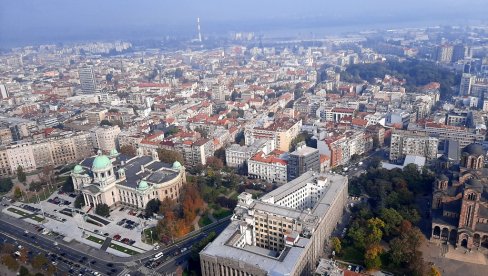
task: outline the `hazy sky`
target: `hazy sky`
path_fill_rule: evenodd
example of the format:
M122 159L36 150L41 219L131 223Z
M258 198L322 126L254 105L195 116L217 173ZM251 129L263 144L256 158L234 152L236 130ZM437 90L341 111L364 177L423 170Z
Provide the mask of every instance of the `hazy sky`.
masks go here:
M190 34L195 28L196 16L201 18L203 31L208 33L213 32L250 30L259 31L277 28L309 27L314 26L320 27L358 25L366 27L372 24L382 23L386 28L398 22L408 23L423 22L445 24L449 22L465 23L469 20L486 20L488 12L488 0L303 0L299 1L281 0L175 0L171 1L161 0L0 0L0 45L40 41L51 42L85 39L141 38L145 35L154 36L167 34Z

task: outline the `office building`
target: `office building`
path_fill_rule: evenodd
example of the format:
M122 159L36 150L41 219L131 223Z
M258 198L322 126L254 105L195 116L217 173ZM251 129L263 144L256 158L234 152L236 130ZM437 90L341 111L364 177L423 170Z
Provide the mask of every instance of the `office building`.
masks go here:
M93 67L89 66L87 66L79 68L79 74L81 89L83 93L88 94L92 94L96 92L97 88L96 80L94 72Z
M328 241L331 233L341 219L348 195L348 181L346 176L307 172L293 181L287 183L258 199L253 199L251 194L243 192L238 197L238 204L234 211L231 224L212 242L207 245L200 253L200 262L203 276L240 275L312 275Z
M320 172L320 157L319 150L314 148L308 147L303 143L298 145L297 149L289 155L288 160L288 182L298 177L304 173L308 171Z

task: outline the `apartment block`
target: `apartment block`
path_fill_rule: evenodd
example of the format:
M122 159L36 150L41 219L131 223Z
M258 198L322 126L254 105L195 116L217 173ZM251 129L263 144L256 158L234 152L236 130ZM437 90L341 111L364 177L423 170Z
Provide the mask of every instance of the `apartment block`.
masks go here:
M320 157L319 150L314 148L308 147L304 144L299 145L297 149L291 153L288 158L288 174L287 172L288 182L298 177L307 171L311 171L320 172Z
M427 159L436 159L438 150L439 141L436 137L431 137L427 134L422 132L410 131L398 130L394 130L391 135L390 154L390 160L395 161L399 161L407 155L412 155L425 157Z
M266 154L262 151L257 153L248 160L248 176L263 179L270 182L283 184L287 182L287 162L285 159L285 152L276 149L268 154Z

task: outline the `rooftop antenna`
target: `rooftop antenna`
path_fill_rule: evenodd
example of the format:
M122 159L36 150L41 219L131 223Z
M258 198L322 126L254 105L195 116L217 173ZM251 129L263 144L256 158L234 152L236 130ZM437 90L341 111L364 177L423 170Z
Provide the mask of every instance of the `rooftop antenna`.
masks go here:
M198 35L198 39L201 44L202 41L201 30L200 23L200 19L201 18L197 17L197 25Z

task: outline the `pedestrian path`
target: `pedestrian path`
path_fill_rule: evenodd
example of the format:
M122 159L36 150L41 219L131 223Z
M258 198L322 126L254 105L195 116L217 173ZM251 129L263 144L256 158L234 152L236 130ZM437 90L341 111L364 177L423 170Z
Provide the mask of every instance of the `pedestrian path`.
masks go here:
M106 238L100 249L100 250L105 251L106 251L112 240L109 236L108 238Z

